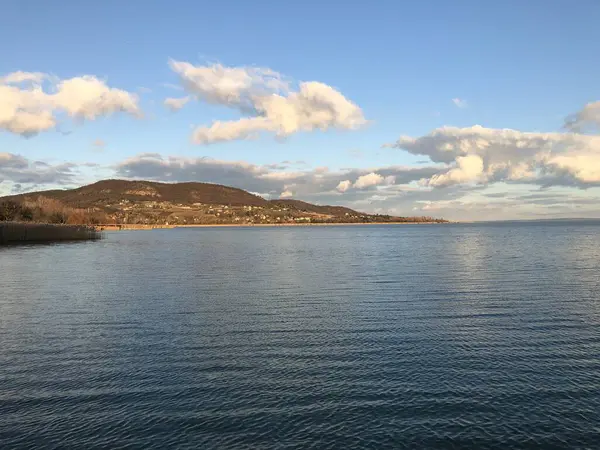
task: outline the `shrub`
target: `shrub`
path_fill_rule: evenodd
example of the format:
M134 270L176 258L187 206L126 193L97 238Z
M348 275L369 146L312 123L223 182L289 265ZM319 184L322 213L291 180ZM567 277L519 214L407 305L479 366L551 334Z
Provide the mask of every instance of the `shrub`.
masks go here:
M48 221L49 223L58 224L62 224L66 223L67 219L63 212L57 211L51 213L48 217Z
M30 208L26 206L22 206L20 214L21 220L26 221L32 221L34 218L34 211Z
M16 202L8 200L0 202L0 221L11 221L16 220L19 218L21 211L21 205Z
M89 221L87 220L86 219L86 215L84 211L79 209L74 209L68 213L67 220L66 218L66 223L71 224L83 224Z

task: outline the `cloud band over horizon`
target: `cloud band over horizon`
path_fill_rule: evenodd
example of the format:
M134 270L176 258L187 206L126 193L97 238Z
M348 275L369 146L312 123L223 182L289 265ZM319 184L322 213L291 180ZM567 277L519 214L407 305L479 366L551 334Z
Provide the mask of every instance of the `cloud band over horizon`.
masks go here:
M591 102L565 118L563 132L533 132L477 126L464 127L442 126L420 136L402 136L395 142L383 146L427 158L417 166L385 165L335 170L326 167L302 168L286 163L258 164L221 158L189 157L142 153L102 168L109 176L170 182L199 181L229 185L274 198L300 198L313 201L325 200L354 207L361 205L371 211L440 211L461 208L465 211L502 211L532 202L539 208L566 208L570 205L590 206L600 184L600 136L591 133L600 131L600 102ZM194 126L192 141L200 145L252 139L266 133L281 140L297 133L330 130L359 130L368 123L361 108L331 86L317 81L297 82L269 68L246 66L229 67L219 64L194 65L188 62L171 60L168 67L178 77L184 96L164 98L162 105L174 113L194 104L222 106L241 116L235 120L215 120L209 125ZM63 79L41 72L15 71L0 77L0 131L19 136L30 137L59 128L65 121L86 122L120 113L134 117L143 117L140 95L111 86L96 76L86 75ZM49 186L72 186L91 181L83 169L97 164L68 162L52 163L5 151L0 154L0 182L17 192ZM96 138L90 146L99 154L106 147L105 139ZM555 191L555 203L547 196L542 203L535 190ZM468 107L465 99L453 98L453 103L460 108ZM152 91L137 89L140 94Z

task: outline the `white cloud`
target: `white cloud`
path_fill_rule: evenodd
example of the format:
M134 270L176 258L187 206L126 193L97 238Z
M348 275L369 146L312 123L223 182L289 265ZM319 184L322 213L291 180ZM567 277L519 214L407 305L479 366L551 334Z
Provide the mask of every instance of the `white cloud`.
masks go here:
M177 98L170 97L165 99L163 103L164 103L165 107L166 107L172 111L175 111L179 110L185 106L191 99L188 95L187 97Z
M62 81L58 84L56 94L51 95L53 103L56 109L65 111L72 117L91 120L118 112L125 112L138 117L141 113L137 104L137 96L123 90L108 87L104 82L93 76L86 75Z
M38 72L30 72L16 71L9 74L3 77L0 77L0 84L15 84L29 82L37 83L41 83L47 76L46 74Z
M217 105L234 106L242 110L251 110L253 105L252 97L259 95L266 95L276 92L288 90L287 85L280 74L269 69L252 67L226 67L219 64L204 66L195 66L190 63L172 60L169 64L171 68L179 77L185 90L196 96L200 100Z
M434 130L427 135L416 138L402 137L392 146L416 155L425 155L435 162L446 163L450 166L423 182L432 186L444 186L469 183L486 184L503 181L552 185L567 185L586 186L600 184L600 137L568 133L550 133L524 132L508 129L492 129L479 126L466 128L445 127Z
M279 196L279 198L284 199L293 197L293 192L289 190L284 190L286 191L281 192Z
M457 98L453 98L452 101L456 107L457 106L459 108L466 108L468 105L467 101L465 99Z
M469 155L465 156L457 157L456 162L456 166L446 172L434 176L430 178L428 184L436 187L456 184L467 183L478 180L482 176L484 167L482 158L477 155Z
M354 183L347 179L342 181L336 186L336 190L341 193L347 192L351 188L359 189L364 189L381 185L390 186L396 183L396 176L394 175L383 176L375 172L371 172L357 177Z
M382 184L384 184L385 180L383 176L373 172L359 177L352 186L358 189L363 189L368 187L375 186Z
M256 138L259 131L271 131L271 124L265 118L259 117L255 118L244 118L237 121L216 121L209 127L198 127L193 131L192 140L194 143L204 145L235 140L244 140Z
M137 102L137 96L126 91L110 87L96 77L87 75L60 81L41 73L15 72L0 78L0 130L6 131L25 136L29 136L52 129L58 125L62 113L74 119L92 120L118 112L124 112L137 116L141 114ZM48 86L44 86L44 80L48 80Z
M351 188L352 184L353 183L349 180L342 180L344 181L340 181L336 188L336 190L342 193L346 192L347 190Z
M324 130L332 128L353 130L367 123L361 109L332 87L320 82L301 82L297 90L293 90L283 76L269 69L250 67L227 67L217 64L206 66L195 66L186 62L171 61L170 66L178 74L185 89L199 100L207 103L226 106L235 109L248 116L236 121L216 121L210 126L200 126L193 133L193 141L199 144L209 144L226 141L251 138L262 132L270 132L281 138L303 131Z

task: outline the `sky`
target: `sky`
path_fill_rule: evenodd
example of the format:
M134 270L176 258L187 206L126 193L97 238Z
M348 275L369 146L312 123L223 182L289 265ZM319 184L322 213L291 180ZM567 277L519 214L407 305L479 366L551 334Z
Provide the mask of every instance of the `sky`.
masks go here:
M199 181L235 186L268 198L293 198L320 204L344 205L370 213L435 216L455 220L489 220L582 217L600 217L600 26L600 3L596 0L541 0L490 2L470 0L377 1L367 2L327 1L145 1L3 0L0 18L0 195L56 188L71 188L106 178L139 179L168 182Z

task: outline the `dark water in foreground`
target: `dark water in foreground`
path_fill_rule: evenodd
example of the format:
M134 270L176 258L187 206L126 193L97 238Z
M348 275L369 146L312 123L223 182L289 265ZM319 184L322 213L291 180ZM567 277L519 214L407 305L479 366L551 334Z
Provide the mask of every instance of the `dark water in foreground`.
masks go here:
M0 248L0 448L465 448L599 448L600 442L600 223L561 223L507 224L160 230L113 233L103 242Z

